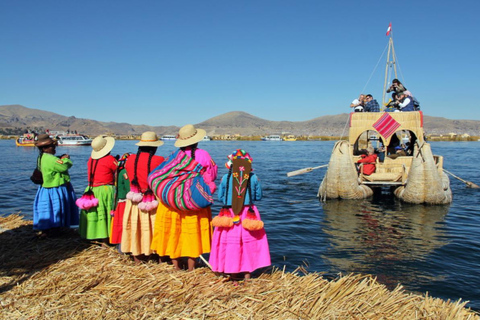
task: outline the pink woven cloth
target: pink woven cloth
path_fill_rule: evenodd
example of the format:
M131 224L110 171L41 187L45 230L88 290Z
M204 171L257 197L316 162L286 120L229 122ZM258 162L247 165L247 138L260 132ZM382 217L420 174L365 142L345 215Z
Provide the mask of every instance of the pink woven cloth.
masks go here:
M209 262L214 272L232 273L251 272L260 268L269 266L271 263L269 248L267 237L264 229L256 231L249 231L243 228L240 222L229 228L220 227L216 227L213 234L212 244ZM240 216L242 221L246 217L249 206L244 206ZM253 206L256 216L260 221L260 215L256 207Z
M209 186L212 194L216 191L216 186L214 182L217 177L218 168L217 166L211 157L208 152L202 149L196 149L195 154L195 160L202 165L205 170L202 175L204 180ZM186 148L185 153L191 157L191 149Z
M373 125L373 126L383 137L387 138L391 136L396 130L401 125L388 113L384 113L383 116L378 119Z

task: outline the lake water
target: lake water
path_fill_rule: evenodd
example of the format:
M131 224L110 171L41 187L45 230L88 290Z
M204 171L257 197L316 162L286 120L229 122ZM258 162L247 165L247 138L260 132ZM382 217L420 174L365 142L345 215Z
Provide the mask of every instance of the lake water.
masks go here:
M399 282L409 291L424 293L428 291L430 296L456 300L460 298L471 301L468 306L480 311L480 189L469 189L459 180L451 178L451 186L454 196L453 204L446 206L429 206L404 204L394 199L376 199L356 201L328 201L322 204L316 197L317 190L326 169L320 169L298 176L287 178L286 173L301 168L317 166L328 163L334 142L320 141L273 142L247 141L212 141L199 143L200 147L208 151L219 166L219 178L226 173L225 162L227 155L239 147L245 149L253 156L253 167L261 180L265 198L256 203L262 215L269 240L273 265L291 271L302 265L310 272L322 272L329 276L352 273L373 274L381 282L393 289ZM32 205L37 187L29 179L39 152L33 147L16 147L13 140L1 140L0 145L4 151L0 172L3 182L0 186L0 215L6 215L21 211L27 218L32 219ZM432 142L432 151L445 156L444 168L458 176L480 185L480 171L477 162L480 157L479 142ZM86 186L86 165L91 147L57 147L57 154L69 153L74 164L70 171L72 182L79 197ZM117 141L112 155L136 151L135 141ZM157 150L158 155L166 156L175 149L171 140ZM214 214L218 213L220 206L218 202L212 207Z

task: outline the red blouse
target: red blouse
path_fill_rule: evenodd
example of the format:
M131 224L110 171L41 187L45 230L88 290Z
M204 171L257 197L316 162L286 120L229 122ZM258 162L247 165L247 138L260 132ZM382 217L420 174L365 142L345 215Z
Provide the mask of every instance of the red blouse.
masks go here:
M149 171L147 169L149 154L144 152L142 152L138 161L137 166L137 181L143 193L148 187L147 178L149 173L164 161L164 157L154 155L151 160ZM127 170L127 174L131 185L134 178L136 154L133 154L126 159L125 168Z
M357 161L357 163L364 163L363 168L363 173L366 175L370 175L375 172L375 164L377 157L376 153L371 155L361 157L363 158Z
M90 181L91 168L95 171L93 179L93 187L105 185L114 185L115 174L117 167L117 160L111 155L106 156L96 160L91 159L90 157L87 163L87 170L89 185Z

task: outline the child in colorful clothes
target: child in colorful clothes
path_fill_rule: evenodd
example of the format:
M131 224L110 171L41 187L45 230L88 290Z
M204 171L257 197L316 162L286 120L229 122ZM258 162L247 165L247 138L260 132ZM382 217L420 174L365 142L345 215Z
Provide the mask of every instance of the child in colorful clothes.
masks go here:
M130 186L127 174L125 167L125 163L127 159L130 155L130 153L125 153L118 161L117 177L115 201L115 209L113 213L112 222L112 230L110 240L110 244L117 244L120 250L121 239L122 237L123 223L123 218L125 209L126 201L126 195L130 190Z
M212 215L210 207L203 208L197 211L175 211L159 202L157 210L157 218L155 222L154 234L152 244L152 248L160 257L169 257L177 270L181 269L180 262L180 257L187 257L187 265L189 272L194 269L196 260L201 254L210 252L212 231L211 224ZM202 165L202 176L213 194L216 190L216 186L214 182L217 176L217 166L210 156L207 151L197 148L198 142L202 140L206 133L204 129L197 129L192 125L188 124L180 129L175 144L176 147L180 147L187 155Z
M72 225L77 225L79 220L78 209L75 203L76 199L75 193L70 181L68 170L73 164L68 155L63 155L59 158L55 156L57 142L51 138L46 134L40 134L35 144L40 153L37 164L43 176L43 184L38 188L33 205L33 226L34 230L40 230L40 237L47 236L50 232L54 233L63 227L68 228Z
M155 132L148 131L142 134L140 142L135 145L139 146L137 154L133 154L126 159L125 167L130 184L130 190L126 196L127 199L123 219L123 228L121 240L121 251L125 253L131 253L135 262L139 263L145 260L152 252L150 248L153 234L153 230L158 202L149 187L147 181L148 174L161 163L165 160L162 156L155 156L158 147L163 145L163 141L159 140Z
M225 205L218 216L213 219L212 223L215 228L209 262L213 271L229 274L244 274L245 279L250 279L250 273L254 270L271 265L268 241L259 212L253 201L260 200L262 196L262 189L257 175L253 173L251 168L252 158L245 150L239 149L229 156L229 160L226 165L230 172L223 176L219 189L218 197Z
M79 233L82 238L90 240L97 239L108 240L111 229L111 210L113 210L115 189L114 187L115 175L117 167L117 160L110 153L116 143L114 137L98 136L91 142L92 149L91 156L87 163L88 185L84 194L81 198L77 200L77 205L82 209L80 215ZM92 205L89 200L93 198L98 200L98 205Z

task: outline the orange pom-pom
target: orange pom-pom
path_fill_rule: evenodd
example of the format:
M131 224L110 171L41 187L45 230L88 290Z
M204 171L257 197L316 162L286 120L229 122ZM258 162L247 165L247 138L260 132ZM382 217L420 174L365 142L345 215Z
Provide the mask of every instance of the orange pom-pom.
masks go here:
M246 229L250 231L255 231L263 229L264 225L263 221L259 220L245 219L242 222L242 226Z
M224 227L228 228L233 226L233 220L231 217L223 216L217 216L212 219L212 225L215 227Z

